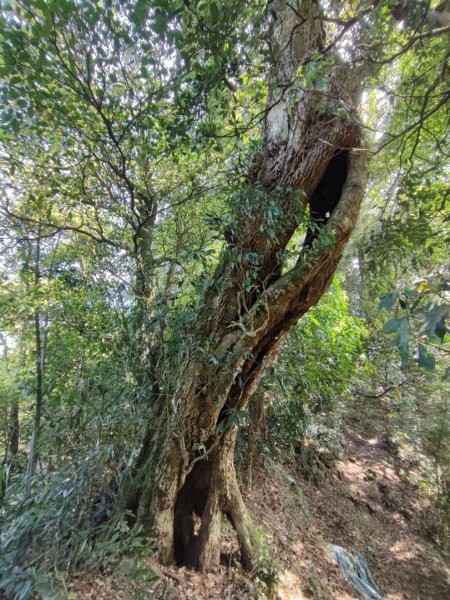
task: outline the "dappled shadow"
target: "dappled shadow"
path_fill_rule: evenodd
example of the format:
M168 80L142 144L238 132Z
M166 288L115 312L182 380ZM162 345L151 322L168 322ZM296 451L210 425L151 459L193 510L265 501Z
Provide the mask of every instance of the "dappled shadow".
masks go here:
M267 465L267 473L259 475L253 493L248 495L248 502L256 518L270 534L270 545L275 557L291 575L301 581L300 596L321 599L349 600L356 595L331 557L328 545L337 544L348 550L361 552L386 600L447 600L450 596L449 571L442 555L426 536L424 514L426 499L419 490L399 477L395 468L395 458L386 440L375 432L367 438L350 429L345 435L345 450L342 458L319 486L305 480L286 466L272 462Z
M337 465L337 480L325 483L320 490L320 513L326 515L332 527L328 529L330 540L352 550L359 550L366 558L386 598L416 600L443 600L450 597L449 571L443 557L424 535L424 520L423 513L426 506L426 499L422 497L419 490L398 476L394 464L394 460L385 441L380 437L365 438L354 431L348 431L346 437L347 442L346 455Z

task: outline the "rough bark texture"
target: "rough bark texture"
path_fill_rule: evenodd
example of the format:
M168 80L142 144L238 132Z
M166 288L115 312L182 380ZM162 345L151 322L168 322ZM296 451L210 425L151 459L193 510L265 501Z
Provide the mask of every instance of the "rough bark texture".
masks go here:
M40 438L41 420L43 404L43 362L41 332L41 316L38 308L35 308L34 314L35 352L35 391L36 395L34 411L33 429L27 468L26 481L26 488L28 493L31 479L34 475L38 456L38 450ZM39 223L36 242L34 273L34 281L35 291L38 292L40 283L40 277L41 239L41 226Z
M361 149L361 132L356 117L357 87L349 67L339 64L328 69L326 94L312 88L304 90L296 83L296 74L323 48L324 36L314 2L287 3L279 1L271 4L273 21L270 37L273 67L269 83L270 90L260 150L254 158L254 165L243 193L249 198L238 216L237 239L225 250L213 284L206 294L196 330L188 335L178 366L173 366L176 388L161 403L159 417L155 420L138 463L136 480L130 493L128 506L137 511L137 519L154 538L162 561L190 564L206 571L218 566L221 514L226 515L237 532L243 567L252 568L257 548L257 537L239 490L233 460L236 426L228 426L233 409L243 410L255 390L266 365L273 360L284 336L327 290L356 221L366 182L365 158ZM347 171L338 204L327 223L335 239L330 244L317 243L301 252L296 265L283 274L279 257L299 225L303 205L312 195L330 167L332 157L343 148L346 153ZM270 232L266 211L250 192L255 186L265 191L271 203L279 209L280 216ZM251 266L244 258L249 252L255 255L258 269L250 290L244 285ZM201 519L198 533L194 528L194 513ZM224 421L221 434L216 435L219 421Z
M248 451L246 474L246 485L251 492L253 485L253 471L257 456L258 445L260 438L267 436L267 429L264 399L264 391L261 385L249 402L249 407L250 425L248 429L248 436L247 453Z

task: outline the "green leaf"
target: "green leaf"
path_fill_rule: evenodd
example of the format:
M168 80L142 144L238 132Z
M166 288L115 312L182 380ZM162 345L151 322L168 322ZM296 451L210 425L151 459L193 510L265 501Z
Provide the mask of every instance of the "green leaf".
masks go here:
M435 368L435 359L433 355L429 354L425 345L419 342L418 347L418 365L424 368L428 371L432 372Z
M420 333L436 333L440 338L441 336L438 332L442 333L442 324L445 319L450 313L450 305L446 303L434 306L423 313L424 319L423 324L420 329ZM445 328L445 322L444 325Z
M378 306L378 309L381 310L383 309L388 311L392 311L397 300L398 300L399 296L400 295L398 291L395 291L390 293L383 297Z
M326 82L324 78L319 78L315 80L313 84L314 88L320 91L325 91L327 86L326 87Z
M133 18L134 23L137 27L141 27L144 23L147 17L148 11L148 5L147 0L138 0L134 11Z
M404 319L405 318L400 318L402 319L391 319L385 323L382 329L382 333L387 334L393 333L399 331L401 324Z
M405 318L400 319L400 323L399 330L397 338L397 344L400 354L402 362L402 367L407 367L409 360L409 348L410 332L409 321L407 317L403 317Z
M212 3L211 3L209 8L210 12L211 21L214 25L219 20L220 14L219 9L216 3L214 2Z
M443 318L435 324L435 333L438 338L440 338L440 339L442 343L447 332L447 329L446 324L444 318Z
M51 14L50 14L46 16L45 20L42 25L41 30L41 35L46 38L49 37L53 27L52 16Z
M216 428L216 435L218 435L221 433L225 430L226 420L221 420L223 421L220 421Z

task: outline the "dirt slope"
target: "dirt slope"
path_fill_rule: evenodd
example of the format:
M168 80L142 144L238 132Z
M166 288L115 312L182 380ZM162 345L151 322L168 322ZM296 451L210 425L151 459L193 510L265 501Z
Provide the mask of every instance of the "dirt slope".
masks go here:
M299 600L310 598L321 600L350 600L359 596L349 585L330 555L329 546L332 542L350 551L360 551L364 556L386 600L446 600L450 598L450 572L443 557L426 536L423 516L426 500L419 490L400 478L396 473L394 455L381 436L365 437L351 428L345 432L344 449L341 459L318 486L301 478L293 465L289 466L269 460L257 472L252 491L245 493L248 505L255 519L267 532L272 558L269 563L262 558L260 577L252 580L243 576L239 566L236 540L224 523L224 530L221 568L216 574L202 575L188 570L151 565L162 576L162 584L157 590L144 583L124 583L124 579L88 574L82 575L74 583L72 590L78 600L110 598L178 598L182 600L242 600L272 588L272 597L281 600Z
M259 479L252 506L255 517L258 513L267 529L273 532L274 554L286 568L281 574L280 598L287 599L314 597L321 600L329 599L343 600L358 596L343 580L342 576L329 557L329 543L335 543L351 551L360 551L365 557L386 600L442 600L450 598L449 570L443 557L424 535L423 510L426 502L418 490L399 478L393 467L393 459L382 440L376 437L367 439L349 429L346 436L346 451L336 470L318 486L300 480L302 494L293 482L288 488L282 480L289 477L281 466L276 466ZM297 494L297 505L292 499Z

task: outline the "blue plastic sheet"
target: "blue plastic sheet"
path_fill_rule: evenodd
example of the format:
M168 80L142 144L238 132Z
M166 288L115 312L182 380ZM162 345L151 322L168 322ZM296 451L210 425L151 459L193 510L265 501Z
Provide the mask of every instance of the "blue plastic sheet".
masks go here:
M383 600L381 593L373 578L366 561L360 552L354 555L337 545L331 545L331 552L344 573L346 577L355 590L360 593L365 600Z

